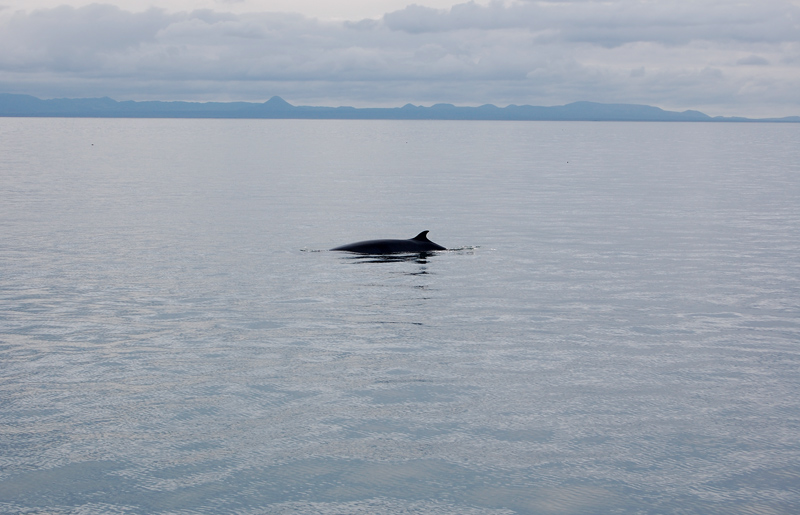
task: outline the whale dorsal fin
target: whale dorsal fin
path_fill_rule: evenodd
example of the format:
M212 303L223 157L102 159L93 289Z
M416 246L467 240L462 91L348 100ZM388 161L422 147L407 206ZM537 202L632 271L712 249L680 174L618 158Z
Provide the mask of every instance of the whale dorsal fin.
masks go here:
M412 240L417 241L425 241L425 242L429 241L427 237L428 230L424 230L426 231L423 231L413 238L412 239Z

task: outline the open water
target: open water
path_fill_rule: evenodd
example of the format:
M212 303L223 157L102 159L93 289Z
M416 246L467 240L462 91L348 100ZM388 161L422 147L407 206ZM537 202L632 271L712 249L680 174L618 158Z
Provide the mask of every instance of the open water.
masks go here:
M800 512L800 124L207 120L24 119L0 118L0 513L51 514L727 514L770 515ZM426 228L432 240L454 250L394 259L359 258L325 249L366 238L410 238Z

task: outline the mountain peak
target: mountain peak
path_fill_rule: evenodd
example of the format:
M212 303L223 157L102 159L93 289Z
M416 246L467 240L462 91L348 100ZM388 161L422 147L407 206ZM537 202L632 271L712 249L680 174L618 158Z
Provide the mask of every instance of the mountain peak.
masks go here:
M293 108L294 106L283 99L279 96L272 96L268 101L263 104L271 108Z

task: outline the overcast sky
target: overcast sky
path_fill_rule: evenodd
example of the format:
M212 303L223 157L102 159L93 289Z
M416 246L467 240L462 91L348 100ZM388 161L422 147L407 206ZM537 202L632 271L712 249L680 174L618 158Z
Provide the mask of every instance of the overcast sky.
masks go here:
M108 96L120 100L264 101L276 94L297 105L399 106L409 102L423 105L444 102L460 105L507 104L558 105L580 100L649 104L672 110L696 109L712 115L777 116L800 115L800 0L556 0L542 1L356 0L183 0L152 2L145 0L0 0L0 92L30 94L44 98Z

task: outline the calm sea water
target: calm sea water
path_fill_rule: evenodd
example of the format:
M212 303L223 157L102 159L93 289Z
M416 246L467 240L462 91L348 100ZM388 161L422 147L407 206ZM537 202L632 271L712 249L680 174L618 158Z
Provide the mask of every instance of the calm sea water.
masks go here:
M0 119L0 513L59 514L652 514L796 514L800 503L800 124L758 124L18 119ZM359 258L325 249L366 238L410 238L426 228L432 240L454 250L400 259Z

